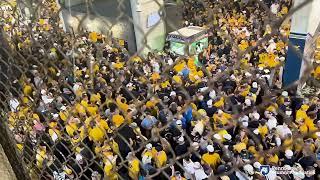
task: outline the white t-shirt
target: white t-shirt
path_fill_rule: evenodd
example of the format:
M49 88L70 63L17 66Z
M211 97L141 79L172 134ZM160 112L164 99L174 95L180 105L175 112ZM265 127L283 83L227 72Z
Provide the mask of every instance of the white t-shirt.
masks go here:
M14 112L16 112L19 105L19 101L15 98L11 99L9 102L11 111Z
M280 4L275 3L277 4L272 4L270 8L270 9L273 14L277 14L278 13L279 5Z
M208 175L204 172L203 168L199 168L201 169L195 169L195 179L198 180L202 180L208 178Z
M190 161L192 162L188 162L185 160L183 160L183 166L185 170L185 176L187 179L191 179L191 178L195 171L194 166L194 162Z
M292 134L291 130L289 128L282 125L278 125L276 128L276 130L282 140L286 135L291 134Z
M274 117L273 117L269 118L269 120L267 122L267 126L269 130L274 129L272 128L276 128L277 124L277 119Z

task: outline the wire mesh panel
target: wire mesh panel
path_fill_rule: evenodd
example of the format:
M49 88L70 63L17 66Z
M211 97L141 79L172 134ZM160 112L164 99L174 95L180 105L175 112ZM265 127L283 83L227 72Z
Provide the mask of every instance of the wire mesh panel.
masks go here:
M134 20L133 13L126 12L125 0L115 0L117 14L116 21L105 22L94 5L103 1L87 1L81 6L82 16L75 16L75 7L68 7L72 1L35 0L19 1L1 0L1 40L0 78L1 115L29 174L36 179L219 179L286 179L312 177L318 175L317 156L319 145L319 64L319 44L318 32L311 38L303 55L300 49L295 50L306 66L302 78L286 87L282 83L283 65L291 59L286 59L288 47L294 46L288 40L290 32L290 18L300 9L313 1L306 1L293 9L291 0L270 1L266 0L189 0L174 2L165 2L160 8L162 12L152 18L161 18L144 36L143 48L130 52L127 45L136 43L113 36L117 30L113 31L119 21L124 19L135 27L134 31L145 32ZM178 55L172 51L168 42L161 51L155 51L147 42L148 37L160 22L164 22L170 28L198 26L207 28L208 47L194 46L195 55ZM173 4L179 9L180 21L174 22L172 17L166 16L165 10ZM93 31L86 24L97 19L103 24L103 31ZM78 21L76 28L63 18L66 12ZM305 84L314 89L313 93L304 93ZM289 174L283 174L275 169L280 167ZM301 93L296 93L297 85L302 88ZM143 55L147 48L149 53Z

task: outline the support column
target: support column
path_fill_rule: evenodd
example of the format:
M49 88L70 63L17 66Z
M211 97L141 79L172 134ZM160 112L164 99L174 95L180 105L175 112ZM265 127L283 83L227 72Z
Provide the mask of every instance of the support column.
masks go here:
M135 35L136 44L139 55L144 56L149 52L155 50L162 50L164 46L166 33L165 30L165 23L161 17L164 13L164 7L163 9L164 1L162 0L130 0L132 12L133 21L134 25Z
M65 0L65 7L70 7L84 3L86 3L86 0Z
M312 0L314 1L306 0L294 0L293 8L294 8L307 1L311 1L302 8L301 8L296 12L293 15L291 19L291 32L289 38L289 40L293 46L288 48L287 56L284 68L283 79L283 83L284 87L291 84L302 77L304 73L305 67L306 65L302 58L309 59L305 57L307 55L306 50L308 47L308 42L306 42L306 39L311 39L315 32L320 20L320 12L319 14L320 6L320 0ZM303 57L299 56L295 51L300 51Z

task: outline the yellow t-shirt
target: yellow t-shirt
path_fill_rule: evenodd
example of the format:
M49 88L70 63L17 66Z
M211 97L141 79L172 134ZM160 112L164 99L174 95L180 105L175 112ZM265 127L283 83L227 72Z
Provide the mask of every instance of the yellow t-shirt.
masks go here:
M263 139L267 133L268 135L268 130L269 132L267 125L262 125L264 126L259 125L258 129L259 131L259 133L262 137Z
M213 106L218 107L216 108L220 108L224 106L224 97L221 97L218 101L213 104Z
M266 60L267 62L268 55L266 53L262 53L260 54L259 55L259 63L261 64L265 64Z
M113 114L112 120L113 124L117 127L121 126L124 122L125 120L123 116L118 114L114 115Z
M184 69L185 65L186 65L184 61L183 61L179 63L178 63L173 67L174 71L178 72L177 73L182 71Z
M267 161L267 162L271 163L278 164L279 160L278 156L275 154L274 155L268 158Z
M43 162L46 157L46 150L42 149L44 150L38 150L36 156L38 168L39 166L41 168L43 164Z
M103 141L105 137L105 130L100 127L96 126L90 130L89 131L89 138L94 141L96 142Z
M23 92L25 96L30 96L32 92L32 87L29 85L25 85L23 89Z
M285 6L283 6L280 12L281 12L282 15L284 15L288 13L288 8Z
M176 76L173 76L174 83L175 82L179 84L182 84L182 81L180 76L175 75ZM170 84L169 83L169 85L170 85Z
M279 51L285 48L285 43L282 41L280 41L276 43L276 49Z
M118 107L119 107L121 111L126 112L127 112L127 111L129 107L128 103L127 105L126 102L126 101L124 97L119 96L119 97L116 98L116 102ZM121 100L123 100L124 98L124 102L121 102Z
M81 100L80 104L85 107L85 108L89 106L88 101L85 100Z
M318 66L314 69L313 74L313 75L316 79L320 79L320 66ZM320 54L320 53L319 52L319 54Z
M136 158L128 162L129 168L129 176L133 179L137 179L139 174L140 169L139 160Z
M76 112L80 114L86 114L86 111L85 106L84 106L81 104L77 103L75 106Z
M233 146L234 147L234 151L235 149L239 154L242 150L246 149L246 144L244 143L239 143Z
M49 132L48 130L50 137L52 137L53 138L55 134L58 136L59 139L61 136L61 132L59 130L55 129L49 129Z
M241 51L245 51L249 46L248 42L246 40L242 40L239 46L239 48Z
M98 94L92 94L90 98L90 102L92 103L96 103L96 102L100 101L101 97L100 93L96 93Z
M308 117L305 111L304 111L300 109L296 112L296 122L302 121L308 118Z
M108 124L104 119L100 119L99 121L98 119L97 126L98 126L103 129L107 131L110 131L111 130L108 125Z
M113 169L113 165L110 163L106 163L104 169L105 174L107 177L107 179L112 180L116 180L118 179L118 175L117 174Z
M162 82L161 84L161 88L166 88L171 85L170 84L169 80L168 79L167 81Z
M92 116L97 114L98 112L98 106L89 106L85 109L87 109L88 114Z
M156 153L155 157L155 161L157 168L160 168L166 165L167 160L167 156L165 152L163 151L159 151L161 152Z
M197 67L196 67L194 59L190 58L189 60L188 58L187 66L190 70L191 71L196 71Z
M153 108L155 105L155 103L150 100L151 101L147 101L146 103L146 107L149 108Z
M113 65L113 67L117 69L120 69L124 67L124 63L122 62L118 62Z
M66 121L69 115L70 114L66 111L60 111L59 114L61 120Z
M160 73L153 73L151 76L151 80L154 81L156 81L160 79L161 78L159 74Z
M98 36L96 32L91 32L89 35L89 39L93 42L97 42L97 38Z
M219 116L218 114L214 114L213 116L214 122L219 122L223 125L226 125L231 118L232 120L232 116L230 114L223 112L222 115Z
M75 135L74 132L77 131L78 128L76 123L71 123L67 125L66 126L66 131L70 137L73 137Z
M247 85L244 91L240 93L241 95L245 97L246 96L249 94L251 86L249 85Z
M289 150L287 149L292 150L293 146L293 140L290 138L289 140L288 138L284 140L282 146L284 149L285 150Z
M279 61L277 60L276 59L274 54L269 54L266 62L265 63L266 66L272 68L273 68L279 65Z
M209 165L214 169L216 169L217 166L220 162L221 161L220 156L219 154L215 153L211 154L207 153L205 154L203 154L202 157L202 162L203 162Z

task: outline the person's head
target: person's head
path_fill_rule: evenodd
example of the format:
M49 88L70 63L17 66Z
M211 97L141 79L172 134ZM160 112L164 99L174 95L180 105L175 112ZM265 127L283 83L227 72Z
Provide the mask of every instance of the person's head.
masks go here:
M289 149L288 148L285 152L285 157L289 159L291 159L293 156L293 151Z
M179 171L175 171L174 175L177 180L183 179L182 178L181 173Z
M206 148L207 152L211 154L212 153L214 153L214 149L213 145L208 145Z

